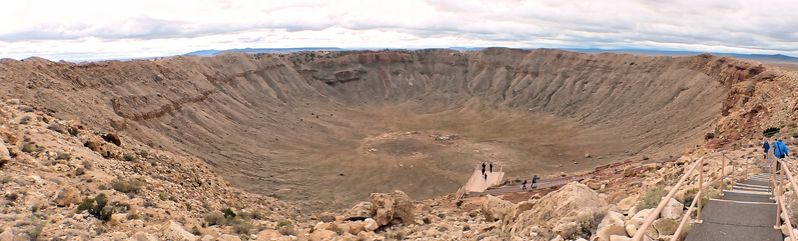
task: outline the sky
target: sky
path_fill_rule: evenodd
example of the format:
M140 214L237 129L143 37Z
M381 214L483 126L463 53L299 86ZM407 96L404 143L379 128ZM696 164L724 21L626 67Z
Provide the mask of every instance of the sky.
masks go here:
M525 48L577 48L687 50L693 51L798 55L798 0L590 0L399 0L395 1L363 0L318 1L314 0L196 0L188 1L166 0L140 0L132 1L110 0L3 0L0 9L0 58L20 59L35 56L56 60L86 60L139 58L176 55L203 49L319 47L364 48L409 48L482 47L495 46Z

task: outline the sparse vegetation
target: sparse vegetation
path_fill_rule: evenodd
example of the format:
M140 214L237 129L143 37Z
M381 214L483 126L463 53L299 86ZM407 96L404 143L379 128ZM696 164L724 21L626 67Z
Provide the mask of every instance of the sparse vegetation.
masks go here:
M292 222L287 220L282 220L278 222L277 227L278 232L282 234L283 235L295 235L296 233L294 226Z
M205 224L208 226L212 226L217 225L221 226L226 224L226 219L223 213L219 211L212 211L211 213L207 214L204 218Z
M72 127L68 127L67 130L68 133L72 136L77 136L79 134L79 130L76 128Z
M136 160L136 156L132 154L128 153L125 153L123 156L123 160L125 161L132 162L130 161L134 161Z
M29 123L32 118L29 116L24 116L20 118L19 124L25 124L23 125L29 124Z
M644 209L653 208L657 206L661 201L663 196L665 196L666 192L663 185L659 185L654 188L647 191L645 193L639 203L640 209Z
M74 173L75 176L80 176L85 174L85 169L81 167L80 167L76 169Z
M114 208L108 205L108 200L105 194L101 193L94 198L84 198L82 202L78 205L77 212L79 213L87 210L89 214L96 218L105 222L109 221L114 212Z
M67 160L71 159L71 154L64 152L59 152L56 157L55 159L58 160Z
M715 133L709 132L705 134L704 139L706 140L710 140L715 138Z
M130 180L118 178L111 183L112 188L117 191L128 194L132 194L136 193L141 189L144 184L145 183L139 180L135 179Z
M598 227L600 223L606 215L606 211L594 211L594 212L584 215L577 217L577 221L578 227L575 232L570 234L566 234L565 238L569 240L573 240L581 238L587 238L591 237Z
M27 142L22 145L21 151L27 153L32 153L37 151L38 149L38 148L35 144Z
M763 135L766 137L772 137L780 132L780 128L776 127L769 127L763 131Z
M38 240L46 223L45 221L40 220L34 216L31 216L31 219L32 227L27 230L26 232L32 241L33 240Z

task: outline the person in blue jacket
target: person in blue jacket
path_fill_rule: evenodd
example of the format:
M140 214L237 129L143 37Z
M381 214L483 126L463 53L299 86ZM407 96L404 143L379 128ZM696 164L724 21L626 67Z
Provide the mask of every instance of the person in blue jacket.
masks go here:
M777 138L775 142L773 144L773 151L774 155L779 161L784 158L790 155L786 146L780 138ZM780 170L780 164L781 163L777 162L776 169L777 171Z
M769 151L770 147L770 145L766 137L765 139L764 137L763 142L763 146L762 146L764 153L764 159L767 159L767 155Z

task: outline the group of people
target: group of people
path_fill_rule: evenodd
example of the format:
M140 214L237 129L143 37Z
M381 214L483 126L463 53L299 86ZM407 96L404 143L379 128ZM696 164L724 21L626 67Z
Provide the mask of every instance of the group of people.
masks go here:
M481 165L482 169L482 174L485 180L487 180L486 163L487 162L483 162ZM489 165L489 170L491 174L493 171L493 162L490 162Z
M789 156L789 152L787 147L785 143L780 138L776 138L772 145L773 153L774 157L780 160L785 158ZM769 151L771 148L771 144L769 143L767 138L763 138L763 148L764 154L763 159L767 159ZM780 170L780 164L778 161L776 164L776 170Z
M537 175L533 175L531 179L531 183L529 186L529 188L535 188L538 180L539 180L539 177ZM527 188L527 184L528 184L527 180L524 180L522 186L521 190L526 190Z

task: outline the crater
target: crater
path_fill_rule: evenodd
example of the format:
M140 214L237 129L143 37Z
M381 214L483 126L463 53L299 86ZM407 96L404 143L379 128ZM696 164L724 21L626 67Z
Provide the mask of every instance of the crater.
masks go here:
M661 158L677 154L701 142L721 113L730 84L758 72L712 56L659 57L618 54L585 54L554 50L524 50L491 48L467 53L448 50L324 52L255 55L227 54L211 57L178 57L153 60L115 61L82 64L4 61L1 66L6 70L4 93L50 108L63 118L80 119L84 124L133 137L151 145L204 160L229 181L248 190L285 199L315 210L348 207L372 193L402 190L417 199L447 194L459 189L477 163L490 160L504 167L508 177L552 174L588 170L598 166L631 159ZM31 80L41 87L28 90Z

